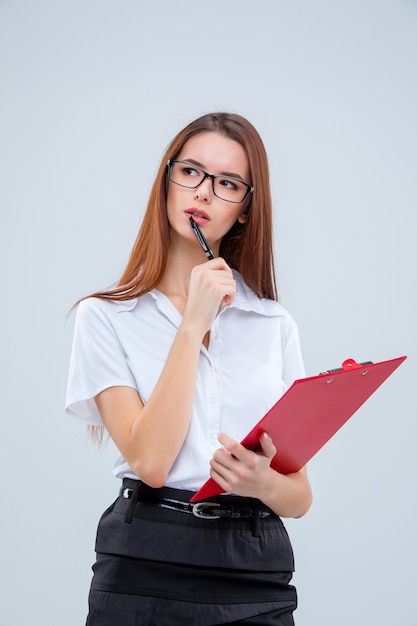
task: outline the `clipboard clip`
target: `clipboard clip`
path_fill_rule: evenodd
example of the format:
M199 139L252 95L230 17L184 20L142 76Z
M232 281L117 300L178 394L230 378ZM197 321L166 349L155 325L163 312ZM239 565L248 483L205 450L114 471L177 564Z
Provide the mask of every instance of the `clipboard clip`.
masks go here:
M322 375L326 375L349 370L358 369L374 364L372 361L367 361L362 363L358 363L353 359L350 358L345 360L342 364L342 368L330 369L319 374Z

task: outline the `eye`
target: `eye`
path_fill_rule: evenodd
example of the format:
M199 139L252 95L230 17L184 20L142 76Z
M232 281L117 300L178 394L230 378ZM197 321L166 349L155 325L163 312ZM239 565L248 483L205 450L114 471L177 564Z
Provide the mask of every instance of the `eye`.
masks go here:
M225 179L219 179L219 184L227 189L232 190L236 190L239 188L238 183L238 181L235 181L231 179L223 178Z
M189 166L184 166L182 169L182 173L187 176L192 176L196 177L200 176L200 172L194 168L193 168Z

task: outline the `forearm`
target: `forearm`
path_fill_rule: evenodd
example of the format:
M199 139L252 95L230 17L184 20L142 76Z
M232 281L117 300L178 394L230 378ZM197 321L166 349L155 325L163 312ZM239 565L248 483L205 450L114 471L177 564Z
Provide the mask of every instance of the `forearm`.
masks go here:
M159 379L147 403L139 413L132 425L130 436L130 446L134 453L134 469L145 482L162 485L183 444L191 420L201 342L201 338L197 330L186 324L180 326Z
M305 468L298 472L286 475L281 474L270 468L264 484L258 495L259 499L281 517L290 517L297 518L302 516L307 512L311 505L312 501L312 493Z
M202 335L189 324L183 324L179 327L162 371L154 389L146 405L143 404L137 391L130 387L109 387L95 397L95 401L108 432L123 456L133 470L144 482L154 487L162 486L184 442L191 418Z

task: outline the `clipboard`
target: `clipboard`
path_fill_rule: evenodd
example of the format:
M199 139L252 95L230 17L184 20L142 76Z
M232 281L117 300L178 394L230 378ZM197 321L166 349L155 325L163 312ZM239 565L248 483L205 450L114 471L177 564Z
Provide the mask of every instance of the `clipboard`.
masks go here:
M259 447L259 437L264 431L270 435L278 451L271 463L271 467L280 473L287 474L299 471L350 418L407 357L401 357L376 363L369 362L361 364L352 359L345 360L340 368L328 371L315 376L296 380L276 403L254 427L240 443L249 449L256 451ZM210 477L191 499L191 502L205 499L224 492L222 488Z

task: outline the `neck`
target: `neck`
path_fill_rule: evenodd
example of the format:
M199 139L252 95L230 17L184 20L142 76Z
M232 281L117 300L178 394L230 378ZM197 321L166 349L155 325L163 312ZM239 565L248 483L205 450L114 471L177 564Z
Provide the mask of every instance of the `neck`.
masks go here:
M187 299L188 295L190 275L192 270L195 266L203 263L207 260L203 251L199 245L193 242L188 245L182 241L182 246L176 246L171 243L170 249L168 254L167 265L164 275L157 288L168 296L175 296Z

